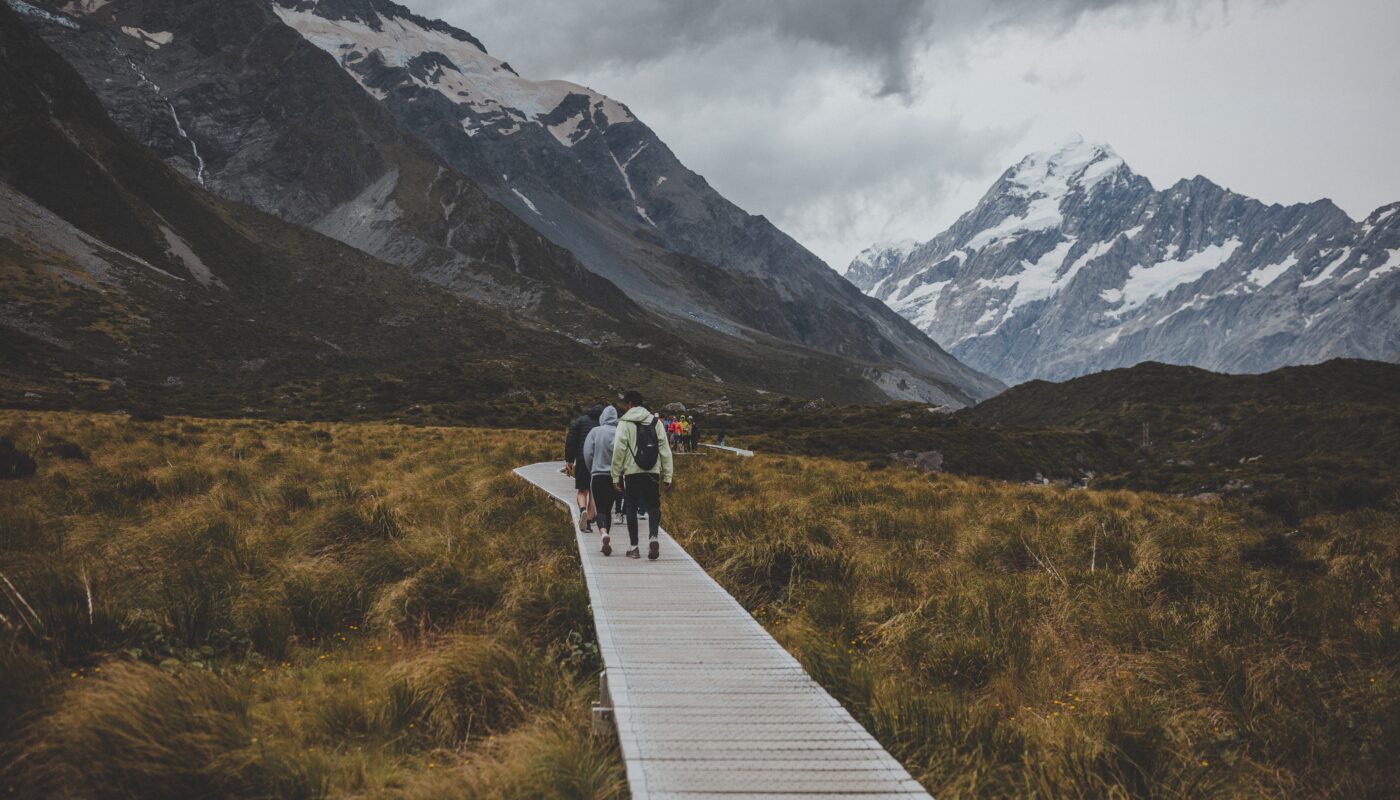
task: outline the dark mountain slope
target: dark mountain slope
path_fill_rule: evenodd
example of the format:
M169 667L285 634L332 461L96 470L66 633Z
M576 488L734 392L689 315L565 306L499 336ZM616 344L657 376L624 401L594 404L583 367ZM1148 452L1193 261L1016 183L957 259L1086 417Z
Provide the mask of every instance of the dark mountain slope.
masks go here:
M675 373L675 358L685 347L660 329L650 334L673 350L587 346L426 282L329 238L211 194L179 175L112 123L79 76L6 7L0 7L0 335L0 382L7 403L42 406L130 407L134 404L217 414L253 411L286 415L375 416L414 409L424 418L445 421L511 415L520 424L553 419L562 403L595 396L610 383L637 382L687 398L713 392L713 381L697 382ZM729 374L770 370L773 354L729 352ZM819 354L787 353L791 379L826 368Z
M350 53L323 53L324 39L297 34L257 0L175 2L171 0L117 0L86 14L61 18L72 24L35 21L36 27L77 66L117 120L173 165L222 194L319 230L443 285L563 330L581 341L662 343L628 324L639 315L621 303L639 300L652 312L653 324L664 325L693 347L673 360L689 374L704 380L725 371L733 353L766 354L773 372L783 372L793 353L824 352L839 358L823 365L848 400L910 395L963 405L1000 387L939 351L921 334L824 270L815 272L825 289L775 288L761 269L740 270L669 248L653 235L620 234L641 252L622 272L600 266L597 247L554 235L573 224L597 227L567 213L542 223L545 205L532 211L516 192L485 187L547 234L547 238L492 201L397 122L374 97L385 93L362 75L363 89L340 64ZM431 39L481 52L467 34L418 18L389 3L325 2L317 6L320 22L352 25L359 35L398 38L400 23ZM756 373L764 389L824 393L821 373L796 386L769 382L763 369ZM621 185L619 166L610 162L611 178L568 172L580 187ZM531 169L554 168L545 160L518 164L510 179L528 180ZM710 312L676 298L699 290L709 299ZM546 238L572 247L591 271ZM550 89L568 109L570 91ZM431 98L403 98L403 103L426 105ZM423 61L414 70L446 69Z
M88 78L117 122L214 192L313 228L473 296L535 308L557 295L556 307L591 306L611 317L625 317L636 310L616 288L598 278L444 166L426 147L403 134L397 124L340 71L323 67L324 56L287 28L257 0L222 2L108 4L81 24L62 25L31 19ZM172 38L157 50L122 32L122 28L165 32Z
M747 341L720 336L707 328L659 321L502 210L498 214L511 233L498 241L508 257L520 256L522 269L501 279L532 288L516 300L528 307L482 305L357 250L200 190L198 169L183 180L114 126L69 67L32 43L11 50L3 160L8 189L3 219L5 367L10 391L22 403L52 405L76 391L91 406L129 405L131 401L97 390L119 377L129 393L152 392L165 405L218 414L247 407L265 411L372 415L420 405L425 393L484 411L488 401L510 391L516 396L593 396L603 386L638 382L686 399L745 394L747 386L773 384L794 393L873 401L881 396L858 364L773 340ZM530 277L527 267L538 263L526 240L580 275L589 301ZM325 56L274 22L292 48L322 60ZM366 381L384 387L363 397Z

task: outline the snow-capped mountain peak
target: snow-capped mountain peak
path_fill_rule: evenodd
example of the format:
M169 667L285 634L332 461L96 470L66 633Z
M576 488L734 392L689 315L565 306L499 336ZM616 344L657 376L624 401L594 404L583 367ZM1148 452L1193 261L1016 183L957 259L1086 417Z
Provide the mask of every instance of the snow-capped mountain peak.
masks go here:
M888 265L897 263L907 257L919 243L912 239L896 239L874 244L861 251L851 263L848 269L858 269L862 270L879 269Z
M1042 197L1061 198L1073 190L1088 192L1119 169L1127 166L1109 144L1087 142L1081 137L1075 137L1055 149L1029 155L1009 171L1006 177L1011 193L1028 198Z
M878 297L971 365L1010 382L1037 378L1060 379L1152 359L1227 371L1257 371L1340 356L1394 359L1400 350L1400 330L1391 311L1400 297L1400 203L1380 208L1359 224L1329 202L1272 207L1229 191L1202 177L1181 181L1160 192L1130 169L1110 146L1076 139L1058 148L1025 157L998 179L978 205L938 237L899 253L867 252L852 262L846 276L870 295Z
M962 245L972 250L980 250L992 246L1004 247L1025 236L1061 228L1065 221L1067 207L1086 202L1104 192L1125 187L1132 191L1150 187L1146 180L1132 172L1111 146L1075 138L1054 149L1029 155L1003 174L974 209L957 222L955 228L973 231Z

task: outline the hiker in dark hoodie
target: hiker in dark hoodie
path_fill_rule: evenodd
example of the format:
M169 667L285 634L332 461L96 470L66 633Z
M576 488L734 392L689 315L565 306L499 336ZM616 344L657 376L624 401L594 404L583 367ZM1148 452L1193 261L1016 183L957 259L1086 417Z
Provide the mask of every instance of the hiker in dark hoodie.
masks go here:
M595 511L595 518L601 537L601 551L606 557L612 553L610 532L613 516L614 501L617 497L611 477L611 468L619 415L614 407L610 405L603 409L598 425L589 432L583 446L583 459L590 473L591 487L590 495Z
M596 426L603 411L603 406L599 404L590 408L576 419L569 427L566 438L565 451L566 472L574 478L577 495L576 499L580 512L579 526L582 531L591 532L591 524L594 514L593 504L590 495L590 473L583 461L583 447L589 432Z

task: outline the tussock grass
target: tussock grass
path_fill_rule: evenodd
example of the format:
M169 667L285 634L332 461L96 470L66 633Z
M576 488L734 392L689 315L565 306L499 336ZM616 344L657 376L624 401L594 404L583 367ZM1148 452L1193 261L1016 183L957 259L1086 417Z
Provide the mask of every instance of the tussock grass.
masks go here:
M761 456L754 459L707 458L684 461L667 509L666 527L937 797L1389 797L1400 781L1400 514L1393 508L1313 515L1294 528L1258 509L1139 493L1022 486L815 459Z
M548 457L556 443L546 434L365 424L303 424L0 411L0 435L37 461L35 475L0 482L0 783L15 797L621 797L627 792L614 742L590 734L588 709L600 664L571 532L556 509L508 475L508 468Z
M614 743L589 735L587 709L599 660L571 532L546 498L508 475L509 468L553 455L555 435L373 424L303 424L1 412L0 435L37 462L35 475L0 482L0 776L16 797L623 797L627 789ZM716 458L681 459L679 492L667 498L666 525L937 797L1389 797L1400 782L1400 512L1388 505L1304 516L1296 525L1266 510L1129 492L1019 486L798 457Z

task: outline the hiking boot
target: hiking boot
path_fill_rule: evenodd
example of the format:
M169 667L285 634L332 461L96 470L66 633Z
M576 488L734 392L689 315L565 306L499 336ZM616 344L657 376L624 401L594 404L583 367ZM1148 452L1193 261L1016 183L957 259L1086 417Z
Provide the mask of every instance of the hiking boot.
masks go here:
M635 547L626 552L626 557L633 559L641 559L640 549Z
M611 538L607 532L602 533L602 544L601 551L604 556L610 556L612 551Z
M648 560L657 560L659 557L659 541L655 537L649 540Z

